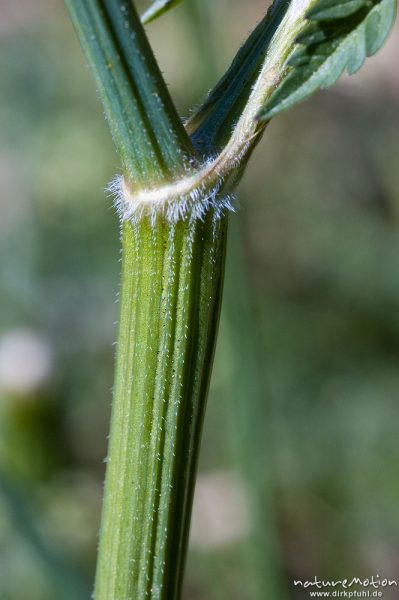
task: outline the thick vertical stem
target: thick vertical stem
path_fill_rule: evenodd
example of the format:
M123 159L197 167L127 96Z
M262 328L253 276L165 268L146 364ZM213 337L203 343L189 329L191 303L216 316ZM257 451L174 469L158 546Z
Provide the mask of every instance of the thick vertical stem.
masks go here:
M110 441L95 593L96 600L178 599L180 593L200 435L211 368L220 306L225 250L226 218L215 219L211 210L204 221L169 223L159 218L154 226L146 218L137 224L125 223L123 229L123 263L120 325Z
M95 589L96 600L177 599L180 595L200 434L213 355L221 296L225 249L226 217L216 218L213 207L207 211L203 221L189 217L172 223L160 215L124 223L122 229L123 254L119 336L111 428ZM95 77L114 140L123 162L124 174L132 190L156 189L187 174L196 162L196 154L177 114L132 3L118 0L66 0L78 34Z

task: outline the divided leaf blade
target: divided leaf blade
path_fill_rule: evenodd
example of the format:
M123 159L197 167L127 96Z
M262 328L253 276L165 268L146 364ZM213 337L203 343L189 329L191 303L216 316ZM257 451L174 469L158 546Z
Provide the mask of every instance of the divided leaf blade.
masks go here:
M343 0L337 3L332 0L318 0L307 14L307 23L297 38L297 44L287 61L286 73L258 115L260 121L265 121L279 113L306 99L317 90L329 87L334 84L344 71L352 74L358 71L367 57L375 54L383 44L394 22L396 11L396 0Z

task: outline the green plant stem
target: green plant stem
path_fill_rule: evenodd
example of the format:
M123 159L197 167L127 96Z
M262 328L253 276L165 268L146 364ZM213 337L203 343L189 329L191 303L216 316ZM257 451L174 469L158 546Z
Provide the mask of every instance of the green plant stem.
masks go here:
M219 318L224 262L227 218L216 219L211 209L202 221L190 219L172 224L159 215L153 223L146 217L134 223L127 221L122 225L122 275L119 334L108 458L95 587L95 600L175 599L180 596L201 428ZM194 158L194 149L176 113L132 4L110 0L66 1L95 76L114 139L124 164L125 174L135 189L157 186L181 176Z
M125 600L129 598L178 598L180 593L201 427L214 349L221 297L225 247L226 219L214 220L210 211L204 222L181 222L171 225L159 220L154 228L146 219L134 226L126 224L123 230L123 262L120 329L108 465L96 584L96 600Z
M131 1L115 0L65 0L78 36L93 74L115 145L121 158L124 174L139 187L171 179L182 172L193 152L193 147L177 113L133 4Z
M202 220L188 217L175 223L168 221L161 212L152 220L146 216L134 222L124 221L122 227L122 277L119 334L108 458L95 588L95 600L177 600L180 596L201 430L219 317L224 266L227 216L217 217L217 196ZM264 48L282 17L286 7L272 14L274 26L265 21L266 33L261 27L247 46L232 66L232 70L190 125L197 149L182 126L132 3L113 0L65 0L93 73L117 149L122 159L124 174L133 196L141 191L152 194L169 182L179 181L197 167L199 153L206 159L228 139L240 111L251 94L252 85L241 85L231 101L226 102L236 81L254 82ZM255 122L256 107L248 106L237 126L238 131L224 156L227 167L222 193L238 182L244 167L264 128ZM207 194L207 170L203 169L195 195ZM263 96L261 80L256 88L255 103ZM216 124L212 117L212 110L217 112ZM209 142L201 145L202 137Z

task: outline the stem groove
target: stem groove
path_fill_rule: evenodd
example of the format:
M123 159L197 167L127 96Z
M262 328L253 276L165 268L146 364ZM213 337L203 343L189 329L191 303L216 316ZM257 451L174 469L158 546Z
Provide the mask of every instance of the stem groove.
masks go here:
M224 264L227 218L215 218L215 211L209 211L203 221L182 221L171 223L158 216L155 223L145 218L135 224L127 221L123 226L123 265L121 299L121 316L110 440L95 592L95 600L158 599L172 600L179 597L183 571L199 443L219 315Z

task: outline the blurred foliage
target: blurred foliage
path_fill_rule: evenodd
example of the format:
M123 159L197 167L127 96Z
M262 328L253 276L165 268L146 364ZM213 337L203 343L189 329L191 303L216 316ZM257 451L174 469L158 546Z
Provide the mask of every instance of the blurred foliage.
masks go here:
M247 504L248 526L233 528L228 516L235 488L206 485L196 508L211 520L219 502L222 506L223 534L198 537L194 526L184 600L228 600L302 598L292 585L294 578L388 575L398 573L399 523L399 438L397 434L399 387L399 81L396 65L398 29L392 41L355 79L345 79L334 91L324 93L271 123L241 185L239 215L232 218L224 309L203 442L199 485L210 472L223 483L223 473L234 473L238 503ZM118 278L119 236L117 220L103 189L117 169L117 161L84 60L61 2L14 3L6 0L0 27L0 168L1 190L0 221L0 480L0 599L49 600L54 597L87 598L93 576L112 383ZM201 98L265 9L262 1L188 1L147 29L183 115ZM49 352L48 369L38 374L39 354ZM20 351L10 354L10 338L17 330Z

